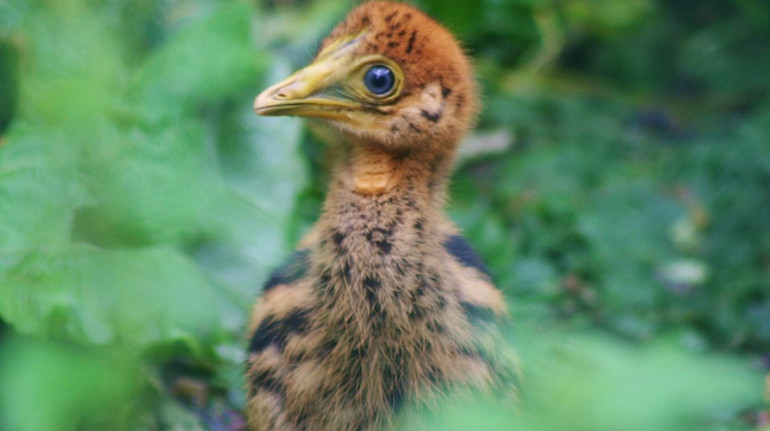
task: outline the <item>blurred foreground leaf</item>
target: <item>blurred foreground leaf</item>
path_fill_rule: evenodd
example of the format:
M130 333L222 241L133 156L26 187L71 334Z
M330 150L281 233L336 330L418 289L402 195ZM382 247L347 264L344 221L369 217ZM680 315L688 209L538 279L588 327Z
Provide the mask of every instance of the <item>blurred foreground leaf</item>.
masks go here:
M126 429L132 423L137 397L142 384L138 368L129 358L121 356L118 352L100 349L82 349L69 345L15 338L0 343L0 400L0 425L3 429L21 431L82 431L119 430Z
M522 344L526 376L521 407L490 399L452 403L431 416L429 430L473 430L590 431L602 430L635 431L750 430L751 426L741 421L739 414L745 406L758 406L762 401L762 377L742 361L724 357L706 357L684 352L668 344L649 345L645 347L632 347L605 339L569 334L550 334L546 342L541 335Z

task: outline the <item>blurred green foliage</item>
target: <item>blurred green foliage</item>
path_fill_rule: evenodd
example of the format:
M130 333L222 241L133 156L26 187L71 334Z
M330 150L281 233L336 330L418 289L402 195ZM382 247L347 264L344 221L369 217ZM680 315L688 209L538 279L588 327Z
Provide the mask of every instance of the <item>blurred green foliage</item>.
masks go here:
M474 2L426 0L416 2L460 36L477 64L485 105L477 131L466 141L451 190L450 213L486 260L510 301L517 327L511 341L521 353L527 377L519 411L486 400L450 406L427 421L436 429L627 430L735 430L762 426L762 371L767 372L770 350L770 83L770 4L761 0L479 0ZM350 7L344 1L68 0L1 0L0 15L0 429L29 430L178 429L241 429L243 333L249 307L264 279L318 215L324 192L323 146L306 133L297 119L255 118L249 106L258 91L309 60L321 38Z

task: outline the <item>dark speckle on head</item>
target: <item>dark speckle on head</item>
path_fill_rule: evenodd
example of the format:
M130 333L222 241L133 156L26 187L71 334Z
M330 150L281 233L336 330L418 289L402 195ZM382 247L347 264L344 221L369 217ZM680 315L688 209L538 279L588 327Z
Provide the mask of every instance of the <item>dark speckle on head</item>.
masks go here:
M431 112L424 110L420 111L422 116L429 121L433 123L437 123L440 119L443 113L443 106L442 108L435 112Z
M407 44L406 53L409 54L412 52L414 45L415 38L417 33L417 30L413 30Z
M463 105L464 105L465 101L464 97L462 95L458 95L456 99L455 105L457 109L462 109Z

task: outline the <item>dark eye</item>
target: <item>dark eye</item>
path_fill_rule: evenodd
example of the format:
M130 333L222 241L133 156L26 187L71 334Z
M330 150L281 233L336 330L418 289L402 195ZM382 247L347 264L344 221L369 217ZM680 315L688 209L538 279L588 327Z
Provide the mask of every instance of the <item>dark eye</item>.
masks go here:
M375 65L367 71L364 77L364 83L369 91L376 95L383 95L389 92L394 87L395 81L395 77L392 70L385 66L379 65Z

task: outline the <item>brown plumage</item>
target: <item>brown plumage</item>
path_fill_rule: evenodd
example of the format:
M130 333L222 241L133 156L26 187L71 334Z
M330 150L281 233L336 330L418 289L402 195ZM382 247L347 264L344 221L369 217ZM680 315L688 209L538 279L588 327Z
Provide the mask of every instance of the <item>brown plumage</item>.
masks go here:
M320 220L289 262L272 275L253 311L247 373L249 426L254 430L375 430L389 427L401 407L422 407L434 404L451 388L485 392L512 391L513 364L497 345L496 319L506 315L505 301L491 282L484 266L441 211L456 147L471 124L476 108L476 89L469 62L449 31L416 9L402 3L368 2L356 8L323 42L314 63L261 93L254 104L258 115L297 115L315 118L314 126L326 137L337 157Z

